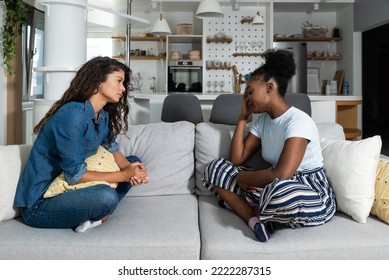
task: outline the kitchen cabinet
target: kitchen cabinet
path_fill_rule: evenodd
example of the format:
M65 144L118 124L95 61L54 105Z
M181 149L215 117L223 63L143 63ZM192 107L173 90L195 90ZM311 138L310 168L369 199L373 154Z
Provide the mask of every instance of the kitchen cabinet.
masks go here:
M362 131L358 124L358 117L359 107L362 103L362 96L349 96L327 95L309 95L311 101L312 113L312 117L314 121L318 123L323 122L335 122L341 125L344 129L345 135L347 140L354 140L362 135Z
M167 59L171 61L170 56L172 52L179 52L182 56L182 60L188 60L189 58L189 51L196 50L200 51L200 59L198 60L202 60L203 53L203 49L202 45L203 37L202 35L168 35L167 38L166 42L167 54Z
M358 128L357 124L358 112L358 105L362 104L362 100L355 100L351 101L336 101L336 122L343 126L347 141L348 140L354 140L358 137L362 135L362 131Z

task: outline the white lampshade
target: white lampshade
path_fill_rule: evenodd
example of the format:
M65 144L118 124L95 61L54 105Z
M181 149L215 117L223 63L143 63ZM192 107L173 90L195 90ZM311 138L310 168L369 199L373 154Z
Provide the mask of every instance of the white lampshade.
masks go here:
M155 22L151 30L151 33L155 35L167 35L172 34L171 30L166 20L163 17L161 12L160 16Z
M264 21L262 17L261 17L259 12L257 12L257 13L254 17L251 23L253 25L263 25L264 23Z
M224 14L222 10L218 0L202 0L198 7L197 11L196 12L196 17L199 18L211 18L224 17Z

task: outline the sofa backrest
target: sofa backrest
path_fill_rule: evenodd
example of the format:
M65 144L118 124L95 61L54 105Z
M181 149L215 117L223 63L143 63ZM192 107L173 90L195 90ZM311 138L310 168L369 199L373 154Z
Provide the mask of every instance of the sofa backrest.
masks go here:
M136 155L144 162L148 171L149 179L149 183L141 186L132 188L128 194L130 196L172 195L177 194L190 194L194 193L195 182L194 181L194 142L195 124L184 121L169 123L152 123L145 125L136 125L130 126L127 135L120 135L117 140L119 144L121 152L125 155Z

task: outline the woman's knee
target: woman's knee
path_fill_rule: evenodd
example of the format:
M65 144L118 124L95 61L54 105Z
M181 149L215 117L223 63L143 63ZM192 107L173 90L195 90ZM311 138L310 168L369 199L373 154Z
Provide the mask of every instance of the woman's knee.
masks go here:
M129 162L133 163L135 162L139 162L141 163L142 161L139 157L134 155L129 155L131 156L127 156L126 158Z
M95 194L92 199L94 200L94 205L99 206L99 208L104 209L116 208L119 202L118 196L115 190L115 189L112 188L106 185L100 185L94 187L99 189L97 190L96 190Z

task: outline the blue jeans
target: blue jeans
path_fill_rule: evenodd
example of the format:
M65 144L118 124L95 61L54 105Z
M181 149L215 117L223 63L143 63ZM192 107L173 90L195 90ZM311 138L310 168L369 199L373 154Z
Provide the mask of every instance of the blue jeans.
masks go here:
M22 208L21 212L24 219L27 224L33 227L42 228L73 228L77 226L81 223L88 220L97 221L113 213L121 200L128 192L132 188L131 184L124 182L120 182L115 190L108 185L102 184L91 187L84 188L73 191L66 192L54 197L45 199L41 198L30 208ZM130 156L126 158L131 162L142 162L135 156Z

